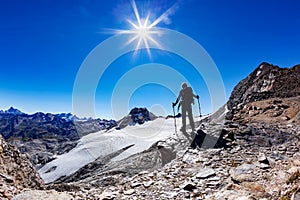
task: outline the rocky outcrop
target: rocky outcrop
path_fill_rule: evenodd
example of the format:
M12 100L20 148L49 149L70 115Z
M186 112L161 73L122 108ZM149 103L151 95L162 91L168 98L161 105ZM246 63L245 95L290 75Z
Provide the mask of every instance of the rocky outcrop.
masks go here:
M252 102L264 100L274 98L282 98L295 97L300 95L300 91L299 87L300 83L300 65L297 65L289 69L287 68L281 68L264 62L249 75L244 79L238 83L238 84L234 89L227 103L228 108L231 112L228 116L229 119L232 119L233 115L246 104Z
M149 112L147 108L138 108L136 107L132 109L131 110L128 115L123 118L117 122L118 126L118 127L116 128L121 129L129 125L143 124L144 123L148 121L154 120L158 117L153 114L154 113Z
M289 69L276 67L267 63L262 63L259 67L236 86L227 104L229 112L226 116L228 120L225 125L224 131L231 136L232 141L231 148L244 148L248 150L245 152L238 152L240 157L244 153L248 155L256 154L257 160L255 166L247 165L247 163L238 163L236 167L239 170L232 170L231 178L239 188L248 191L250 187L250 193L254 198L289 199L294 195L295 196L300 187L300 180L296 177L292 182L288 181L293 177L295 173L299 173L300 169L299 155L300 139L300 64ZM265 172L260 174L253 173L258 168ZM258 196L264 192L267 196ZM267 183L262 180L267 180ZM254 180L256 184L253 184Z
M29 160L29 157L25 154L21 154L17 148L9 144L0 136L0 195L0 199L10 199L14 195L18 193L25 188L38 189L42 189L44 186L43 180L42 180L37 172L34 167Z

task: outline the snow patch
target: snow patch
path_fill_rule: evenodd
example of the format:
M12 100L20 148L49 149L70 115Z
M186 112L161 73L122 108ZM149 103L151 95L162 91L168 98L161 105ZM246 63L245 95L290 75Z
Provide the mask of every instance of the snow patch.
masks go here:
M261 71L259 71L261 70L257 71L256 76L259 76L260 73L261 75Z
M135 145L111 160L115 161L122 160L136 153L141 152L149 148L153 144L159 140L163 140L171 136L175 133L174 124L174 119L169 119L159 118L157 119L138 126L128 126L120 130L113 129L107 132L103 131L98 132L87 135L81 138L77 146L69 152L65 154L56 157L58 158L48 163L39 170L39 173L46 183L50 183L56 180L62 176L68 176L75 172L85 165L93 161L97 158L105 156L130 145L134 144ZM181 119L176 119L177 127L177 131L181 126Z
M262 69L264 66L264 64L261 64L259 67L259 69Z

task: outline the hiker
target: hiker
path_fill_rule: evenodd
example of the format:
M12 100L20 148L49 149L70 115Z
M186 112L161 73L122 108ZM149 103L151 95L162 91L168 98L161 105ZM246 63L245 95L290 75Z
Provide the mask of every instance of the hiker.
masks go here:
M199 96L194 94L192 88L187 86L186 82L182 83L182 89L181 89L178 97L175 103L171 103L174 108L179 101L180 101L178 108L181 106L182 112L182 126L180 130L183 132L186 132L186 113L188 113L189 120L192 131L195 131L195 126L193 118L192 108L192 104L194 104L194 98L200 99L199 98Z

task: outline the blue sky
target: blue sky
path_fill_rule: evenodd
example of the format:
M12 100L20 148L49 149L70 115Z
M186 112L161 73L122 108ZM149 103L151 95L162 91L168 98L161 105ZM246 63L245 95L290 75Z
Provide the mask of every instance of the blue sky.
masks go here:
M113 35L107 29L125 29L129 27L126 19L133 16L130 1L124 0L111 1L107 0L77 0L69 1L47 0L10 0L12 1L0 1L0 109L8 109L11 105L25 112L32 113L39 111L56 113L65 112L72 112L72 99L73 85L78 71L86 56L99 44ZM227 98L235 85L257 67L260 63L265 61L283 67L291 67L299 63L300 48L300 2L295 0L266 1L252 0L230 0L226 1L216 0L209 1L197 0L175 1L176 0L146 1L138 0L136 3L142 17L150 11L156 17L175 4L178 5L168 17L168 21L162 22L156 26L175 30L185 34L192 38L204 47L216 64L224 81ZM209 95L201 77L193 77L193 70L180 69L180 66L189 64L174 55L153 50L152 59L147 59L147 52L141 52L134 58L132 54L123 56L118 59L106 70L101 79L95 97L95 108L98 117L111 118L110 100L113 87L121 76L133 67L149 62L161 63L173 67L188 77L191 82L200 82L194 91L201 96L201 103L205 113L210 112ZM160 104L168 115L172 113L170 105L176 96L165 88L155 84L142 86L134 93L129 101L129 108L136 106L143 106L150 107L155 104ZM180 88L180 83L173 82Z

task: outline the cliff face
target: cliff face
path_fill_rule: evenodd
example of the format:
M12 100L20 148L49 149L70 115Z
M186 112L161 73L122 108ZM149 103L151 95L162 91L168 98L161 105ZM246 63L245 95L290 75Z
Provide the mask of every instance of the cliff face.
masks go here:
M250 74L235 87L227 103L229 111L227 115L227 119L243 123L262 122L274 124L286 124L290 123L295 124L300 124L300 108L299 104L300 100L300 65L297 65L291 68L282 68L266 63L262 63Z
M42 180L32 164L29 160L29 157L25 154L21 154L17 148L9 144L3 139L0 134L0 167L1 165L0 172L0 199L11 198L15 194L20 193L18 192L25 188L40 189L44 187L43 179Z
M300 65L297 65L291 68L281 68L264 62L258 66L255 70L244 79L235 87L231 95L227 104L228 108L231 112L227 117L228 119L232 119L233 115L242 108L245 104L258 101L275 98L282 98L295 97L300 95Z

